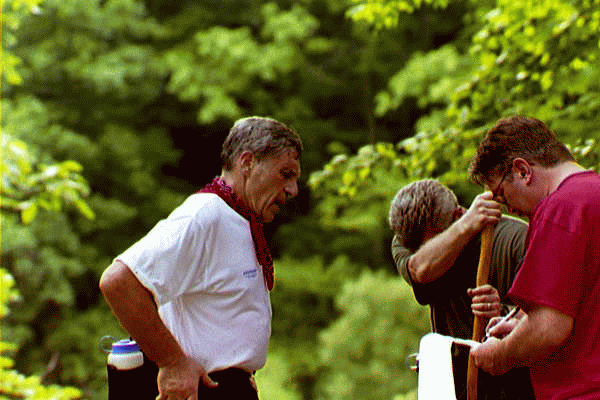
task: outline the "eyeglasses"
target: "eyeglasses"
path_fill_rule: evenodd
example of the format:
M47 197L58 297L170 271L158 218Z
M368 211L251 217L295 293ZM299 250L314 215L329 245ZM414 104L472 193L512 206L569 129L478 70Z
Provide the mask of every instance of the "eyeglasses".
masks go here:
M511 173L511 169L509 169L502 177L495 189L492 191L492 195L493 195L492 199L502 203L503 198L502 200L503 190L501 196L501 188L504 181L507 176Z

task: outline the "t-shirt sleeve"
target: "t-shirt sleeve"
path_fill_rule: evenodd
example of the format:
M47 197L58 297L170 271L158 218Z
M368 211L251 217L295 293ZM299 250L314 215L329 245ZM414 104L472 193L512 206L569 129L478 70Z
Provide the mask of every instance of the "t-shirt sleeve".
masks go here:
M412 280L409 273L408 268L408 262L412 253L400 243L400 241L396 235L394 235L391 248L393 258L398 272L408 283L412 285Z
M551 219L546 219L530 233L529 244L523 264L509 293L512 300L526 311L533 305L539 305L553 308L575 318L579 306L580 298L585 282L585 267L584 262L585 242L577 231L570 228L568 224L557 223Z
M203 250L205 245L203 237L204 231L195 215L184 215L170 218L161 221L144 237L116 258L127 265L145 287L152 292L159 305L166 303L186 292L203 290L205 285L205 271L194 266L206 265L201 258L207 253Z
M432 303L436 298L437 294L442 293L445 284L443 279L438 279L430 283L422 284L413 281L408 268L408 262L413 253L402 245L395 235L392 244L392 254L398 271L406 281L411 285L415 298L419 304L424 305Z
M508 298L508 292L511 287L523 260L527 228L527 224L520 220L510 217L503 217L494 230L494 238L491 264L488 283L497 289L502 303L508 303L512 302Z

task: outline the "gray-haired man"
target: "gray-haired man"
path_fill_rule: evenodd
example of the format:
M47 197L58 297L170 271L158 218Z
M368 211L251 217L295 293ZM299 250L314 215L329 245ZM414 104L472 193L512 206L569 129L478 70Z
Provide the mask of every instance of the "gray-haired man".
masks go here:
M476 197L469 209L461 208L453 191L434 180L421 180L410 184L399 190L391 204L389 214L390 226L395 234L392 245L392 252L398 271L412 287L416 299L421 304L430 306L432 330L441 334L459 338L471 339L474 314L491 318L500 315L505 307L506 295L518 270L523 253L527 225L517 219L501 217L500 204L492 200L492 193L486 192ZM480 373L478 394L480 399L534 399L527 369L521 369L504 376L494 377ZM492 260L488 284L474 289L480 252L480 233L487 225L494 225ZM466 377L468 357L468 349L456 349L454 360L455 385L458 399L466 399Z
M299 136L285 125L272 119L254 117L240 120L235 123L224 143L221 155L223 163L222 174L198 193L191 196L166 219L160 222L143 238L120 255L101 277L100 287L117 318L146 354L159 368L158 380L159 400L176 399L188 400L233 398L240 399L258 399L251 373L264 365L271 329L271 309L269 291L273 284L273 266L268 245L263 234L263 222L270 222L288 199L297 195L302 145Z

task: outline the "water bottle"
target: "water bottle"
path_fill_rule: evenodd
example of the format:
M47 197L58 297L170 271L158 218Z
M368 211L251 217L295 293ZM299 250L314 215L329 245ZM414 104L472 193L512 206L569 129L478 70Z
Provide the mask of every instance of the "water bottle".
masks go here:
M158 369L155 364L148 360L140 349L139 345L135 341L124 339L125 340L114 341L110 349L101 348L108 354L107 363L108 385L108 400L129 400L133 399L146 400L153 400L158 396L157 379ZM100 341L106 341L109 337L105 337Z
M144 362L143 354L135 341L124 339L125 340L120 340L112 344L112 348L108 356L108 360L107 362L108 366L120 371L125 371L134 369L142 366Z

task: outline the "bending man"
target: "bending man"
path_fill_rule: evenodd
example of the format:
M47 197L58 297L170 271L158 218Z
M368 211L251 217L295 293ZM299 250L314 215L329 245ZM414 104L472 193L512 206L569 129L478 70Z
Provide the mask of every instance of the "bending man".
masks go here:
M506 294L519 268L527 228L526 224L518 220L501 216L500 204L492 200L492 193L487 192L476 197L468 211L460 206L453 192L435 180L424 180L411 183L398 192L391 204L389 215L390 226L395 233L392 245L392 252L398 271L412 287L415 297L420 304L429 305L433 331L448 336L470 339L472 335L474 314L491 318L507 311ZM527 370L517 370L506 376L496 378L480 373L478 392L480 399L534 399ZM488 285L472 289L475 285L480 252L480 231L489 224L495 225L493 239L493 252ZM468 357L468 349L460 347L456 348L453 359L455 386L458 399L466 399L466 380Z

